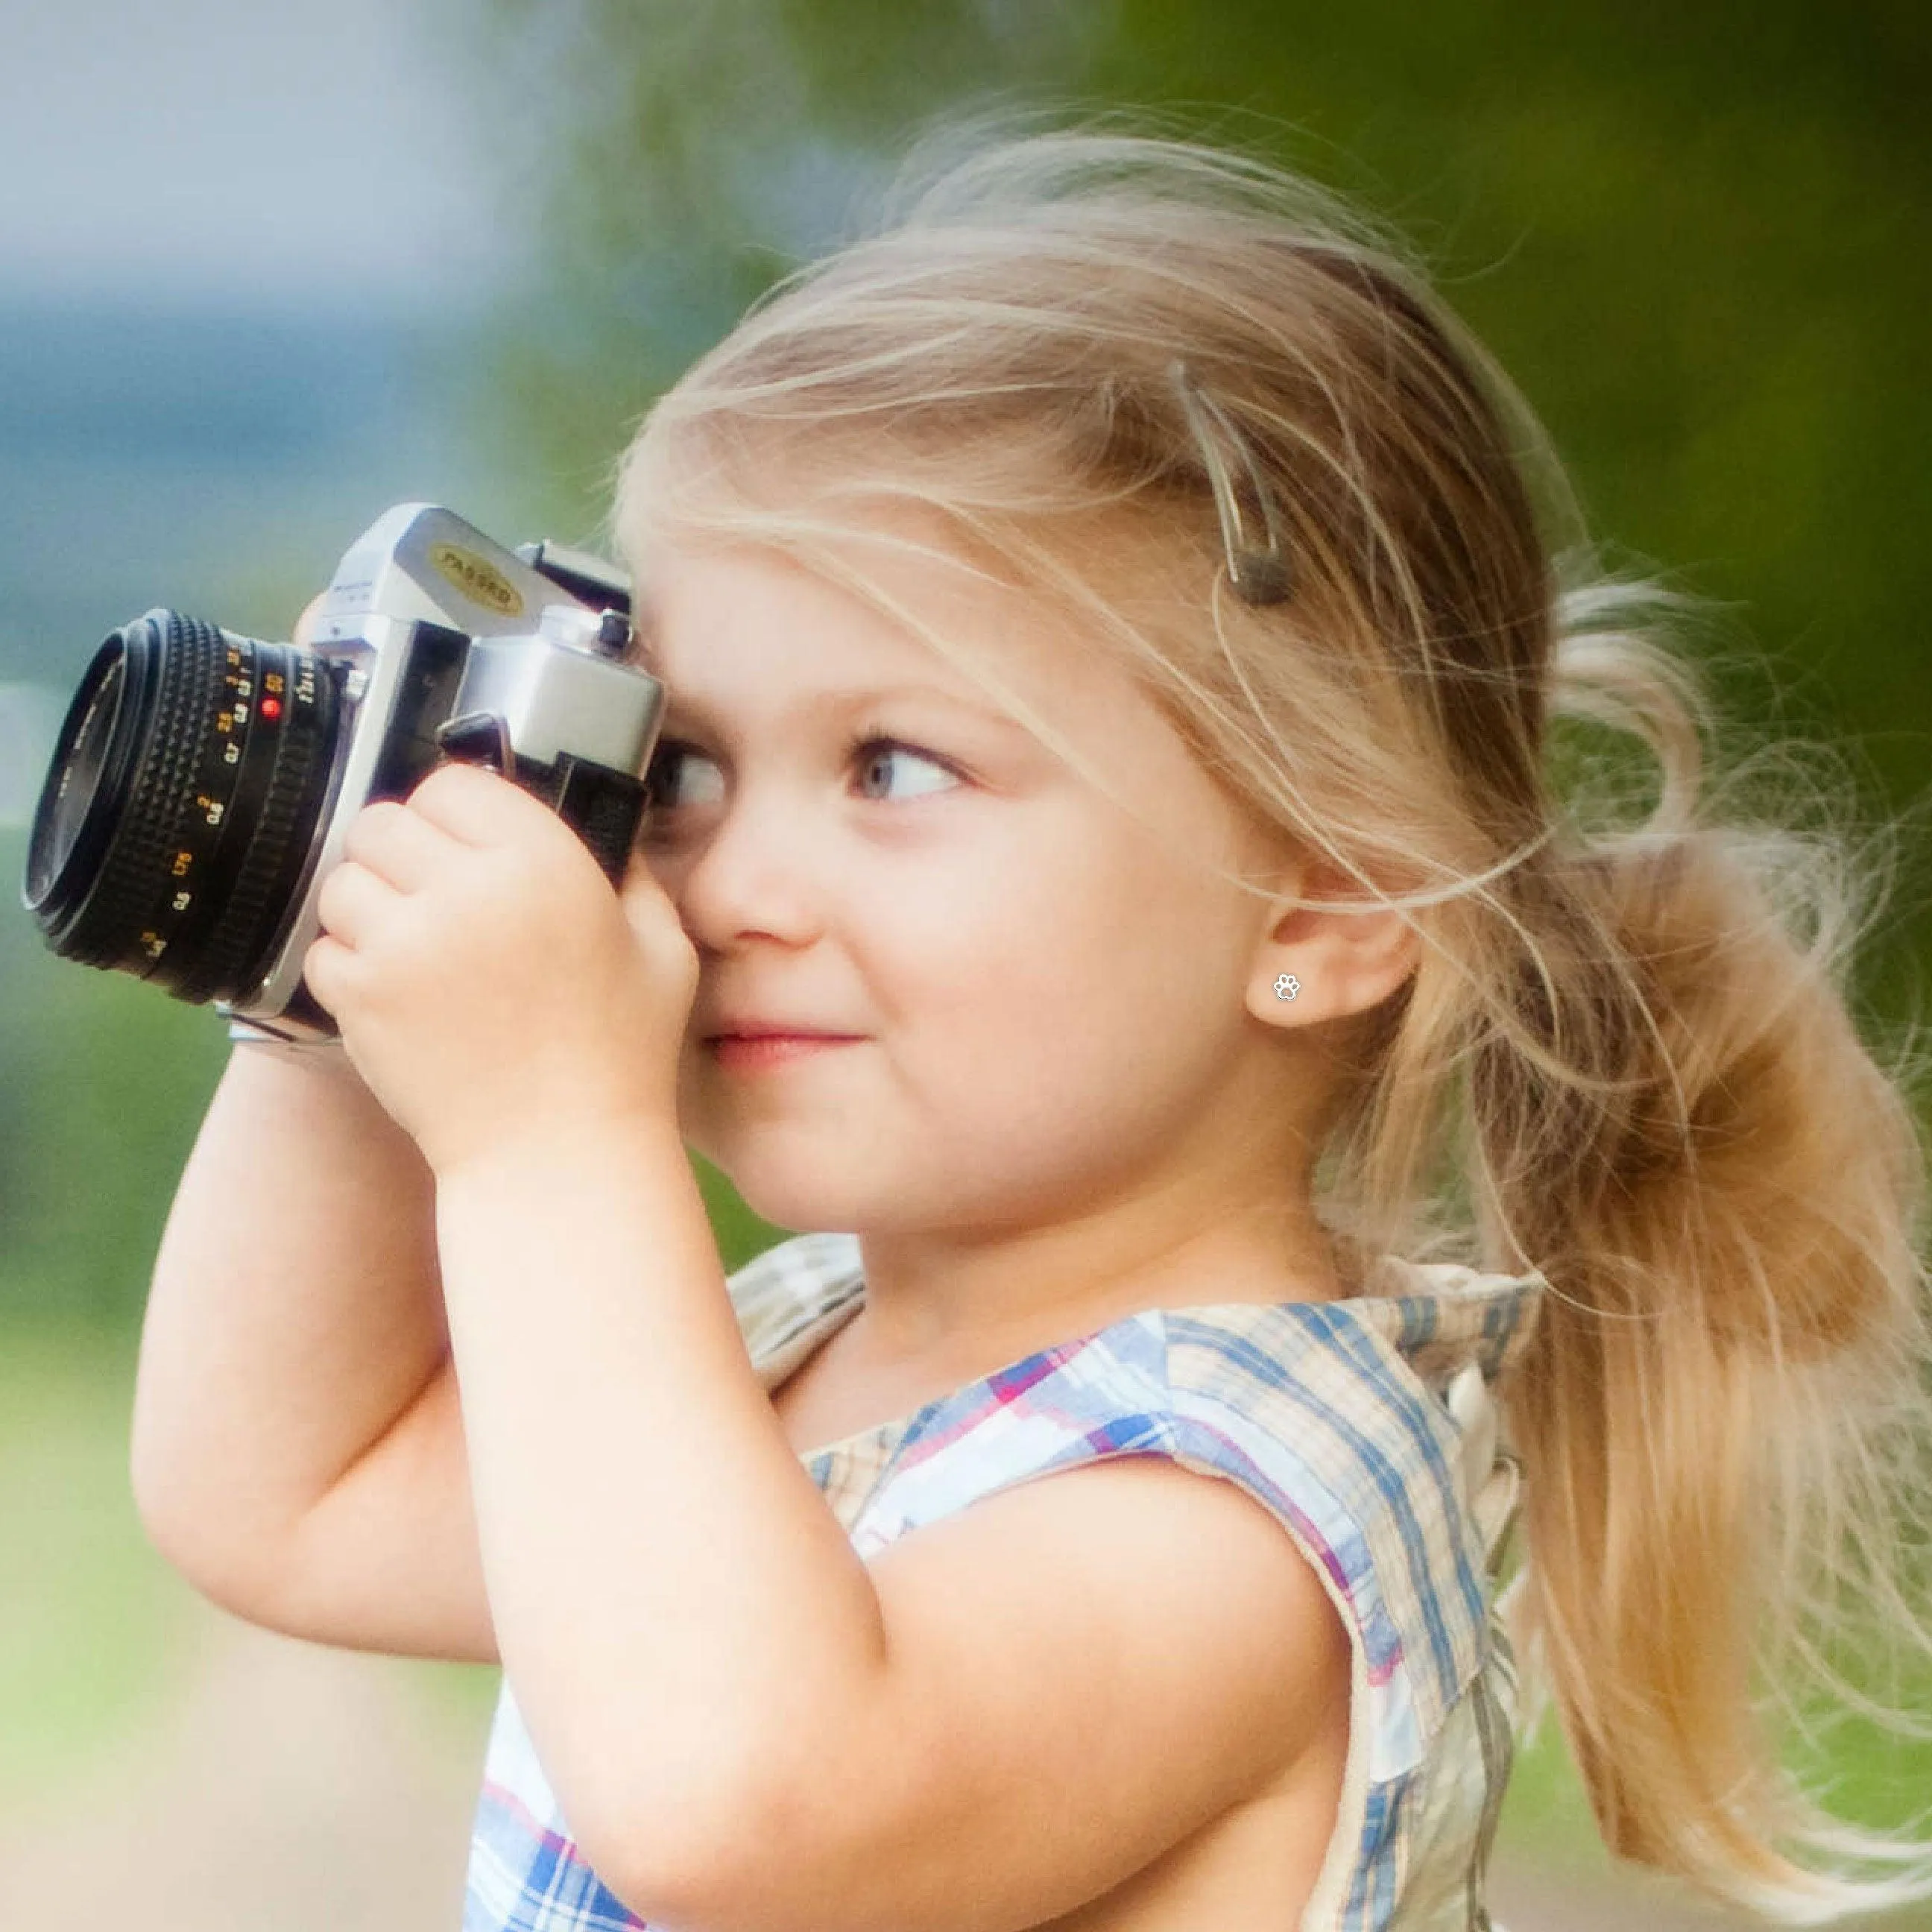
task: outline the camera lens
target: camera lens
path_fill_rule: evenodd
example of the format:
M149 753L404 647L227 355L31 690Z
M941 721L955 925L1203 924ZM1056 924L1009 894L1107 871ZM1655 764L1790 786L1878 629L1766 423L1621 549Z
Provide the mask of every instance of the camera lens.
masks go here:
M190 1003L241 998L262 978L308 867L334 766L340 692L328 664L307 647L246 639L174 612L156 609L110 636L94 655L62 724L31 830L24 897L48 944L60 956L152 980Z

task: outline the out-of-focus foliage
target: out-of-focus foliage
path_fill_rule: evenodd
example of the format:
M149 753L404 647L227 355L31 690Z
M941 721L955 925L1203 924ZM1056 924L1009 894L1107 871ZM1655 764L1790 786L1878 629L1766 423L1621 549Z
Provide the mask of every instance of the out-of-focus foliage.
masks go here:
M141 1307L163 1219L226 1046L213 1016L171 1002L131 977L76 968L44 951L28 920L11 913L0 922L0 1064L8 1086L0 1118L0 1320L28 1313L123 1330ZM18 881L24 860L25 838L0 836L0 862L9 881ZM237 1176L237 1186L261 1185L267 1177Z

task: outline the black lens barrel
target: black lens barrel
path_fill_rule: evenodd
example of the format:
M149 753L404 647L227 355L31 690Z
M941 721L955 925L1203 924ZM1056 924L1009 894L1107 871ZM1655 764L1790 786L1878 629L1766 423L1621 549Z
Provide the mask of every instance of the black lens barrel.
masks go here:
M329 665L306 647L244 638L176 612L155 610L111 635L98 650L68 710L34 818L24 897L50 948L63 956L152 980L190 1003L239 999L260 982L308 867L332 774L340 708L340 688Z

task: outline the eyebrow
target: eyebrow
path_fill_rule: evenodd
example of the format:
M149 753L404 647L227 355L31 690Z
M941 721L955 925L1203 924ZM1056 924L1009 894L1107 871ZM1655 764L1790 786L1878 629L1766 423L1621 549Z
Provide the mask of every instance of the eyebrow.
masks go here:
M1025 728L1004 712L929 686L904 685L893 686L836 688L813 693L795 706L786 723L794 725L845 716L874 704L895 701L922 701L942 705L1010 731L1024 734ZM716 726L719 720L700 700L687 698L667 685L664 714L667 722L674 718L700 726Z

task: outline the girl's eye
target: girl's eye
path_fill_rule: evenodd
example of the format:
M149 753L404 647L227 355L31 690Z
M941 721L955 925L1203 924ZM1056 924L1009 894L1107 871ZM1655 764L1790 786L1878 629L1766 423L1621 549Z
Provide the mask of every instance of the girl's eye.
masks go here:
M724 784L717 764L692 746L676 740L662 740L646 773L646 786L653 816L684 806L721 803ZM889 772L896 760L913 774L909 789L899 795L916 796L949 788L960 782L956 768L936 754L878 733L867 731L856 734L844 747L844 761L859 770L862 788L882 771ZM917 766L938 777L920 779Z
M722 796L722 783L717 780L717 766L688 744L674 740L662 740L656 748L647 769L645 781L652 817L662 812L694 803L716 803ZM710 783L699 786L700 796L680 795L674 779L694 764L700 768L708 766L713 776Z
M946 788L958 782L956 770L946 761L904 742L877 734L863 734L855 737L847 746L848 760L856 760L862 776L868 778L897 758L905 758L914 765L923 765L928 772L939 773L942 783L914 784L912 795L916 796Z

